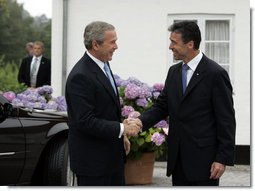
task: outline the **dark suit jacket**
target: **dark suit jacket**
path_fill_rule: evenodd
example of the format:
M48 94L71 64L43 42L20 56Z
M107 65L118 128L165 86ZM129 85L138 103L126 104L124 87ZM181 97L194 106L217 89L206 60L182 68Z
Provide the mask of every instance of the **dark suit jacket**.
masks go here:
M106 76L96 63L85 53L84 55L73 68L68 77L66 85L66 98L68 109L69 139L68 137L69 144L70 162L71 168L76 174L86 176L102 176L124 167L124 151L123 138L118 138L120 130L120 124L121 110L119 100L119 96L115 94L110 82Z
M51 60L48 59L44 57L42 57L39 68L38 72L37 77L36 87L40 87L44 85L51 85ZM23 59L21 63L18 75L18 79L19 83L24 83L29 87L31 86L30 81L30 76L32 57L27 57Z
M198 181L207 179L210 175L210 170L211 164L215 161L228 165L234 165L235 135L235 116L233 107L232 88L227 72L215 62L203 55L203 56L194 73L189 83L184 95L182 95L182 86L181 77L182 63L172 66L169 70L164 89L158 99L157 104L147 112L143 113L141 117L145 129L151 126L163 118L169 115L169 124L170 126L168 138L168 156L167 175L170 176L173 171L179 151L181 158L185 173L188 179L192 181Z

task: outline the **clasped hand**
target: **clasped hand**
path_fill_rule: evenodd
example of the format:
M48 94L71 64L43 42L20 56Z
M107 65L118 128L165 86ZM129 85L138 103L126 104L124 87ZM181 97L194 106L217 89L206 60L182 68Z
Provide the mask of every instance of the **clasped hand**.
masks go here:
M124 127L124 133L122 134L129 136L135 136L139 133L142 128L142 123L140 119L136 118L135 119L133 118L128 118L130 119L126 119L123 121Z

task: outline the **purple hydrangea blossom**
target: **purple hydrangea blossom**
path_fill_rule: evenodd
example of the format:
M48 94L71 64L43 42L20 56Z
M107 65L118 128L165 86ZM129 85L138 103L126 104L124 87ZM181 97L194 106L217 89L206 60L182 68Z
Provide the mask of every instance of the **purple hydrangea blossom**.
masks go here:
M129 99L134 99L138 97L139 97L140 91L140 87L136 85L131 83L132 84L128 84L125 89L124 94L125 92L125 97Z
M33 109L35 104L32 102L25 101L24 103L23 101L24 106L29 109Z
M33 108L42 108L43 107L42 103L37 101L36 103L35 101Z
M23 102L19 99L18 98L14 98L12 101L12 105L16 106L17 107L24 107L24 106Z
M18 107L25 107L31 109L35 108L38 109L51 109L61 111L66 111L67 109L67 107L65 97L61 96L60 96L56 98L52 98L51 93L52 95L53 90L51 86L45 86L34 89L30 88L23 92L19 94L12 100L12 104Z
M58 106L58 105L55 101L51 100L49 101L48 102L45 106L44 109L46 109L57 110Z
M127 118L131 112L135 111L133 107L131 106L124 106L122 109L122 113L121 113L123 117Z
M37 100L42 103L46 103L47 101L44 96L39 96Z
M114 77L117 87L123 86L122 85L123 80L118 76L119 75L114 74Z
M64 96L60 96L56 98L55 101L57 104L58 105L57 110L60 111L66 111L67 110L67 106L66 101Z
M137 111L133 111L129 113L128 118L138 118L141 114Z
M145 108L146 107L148 106L148 101L144 98L139 98L141 99L137 99L136 102L137 105Z
M130 84L134 84L138 86L142 86L144 83L141 82L141 81L134 77L129 77L127 80L128 83Z
M168 128L169 126L166 120L162 120L155 125L154 126L154 127L161 128Z
M36 92L32 92L32 93L26 96L25 100L29 101L30 102L36 102L39 96L40 95Z
M162 145L163 142L165 142L165 135L158 132L156 132L152 135L151 140L153 142L158 146Z
M139 91L139 98L149 98L153 95L152 94L149 86L144 84L145 85L140 86Z
M53 88L50 86L46 85L38 88L38 92L40 95L51 94L53 93Z

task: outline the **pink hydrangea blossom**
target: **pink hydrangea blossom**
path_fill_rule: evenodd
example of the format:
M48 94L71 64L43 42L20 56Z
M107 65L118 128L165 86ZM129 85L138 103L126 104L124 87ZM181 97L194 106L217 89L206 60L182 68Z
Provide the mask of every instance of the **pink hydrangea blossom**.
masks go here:
M10 101L12 101L16 96L14 92L12 91L7 91L9 92L5 92L4 91L3 96Z

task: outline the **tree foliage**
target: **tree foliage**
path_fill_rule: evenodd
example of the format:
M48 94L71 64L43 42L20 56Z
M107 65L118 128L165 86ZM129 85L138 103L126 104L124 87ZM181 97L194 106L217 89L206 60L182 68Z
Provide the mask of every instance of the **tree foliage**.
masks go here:
M4 56L1 56L0 59L0 92L12 91L16 93L19 93L28 88L25 86L27 85L18 83L17 77L19 69L18 65L12 62L13 63L7 63L3 62Z
M23 5L16 2L16 0L0 0L0 34L1 38L0 39L0 56L4 55L3 63L16 63L18 66L22 58L26 56L25 47L25 43L32 41L36 41L38 40L44 42L45 48L44 56L51 58L51 19L49 19L44 15L37 17L31 17L27 11L23 9Z

